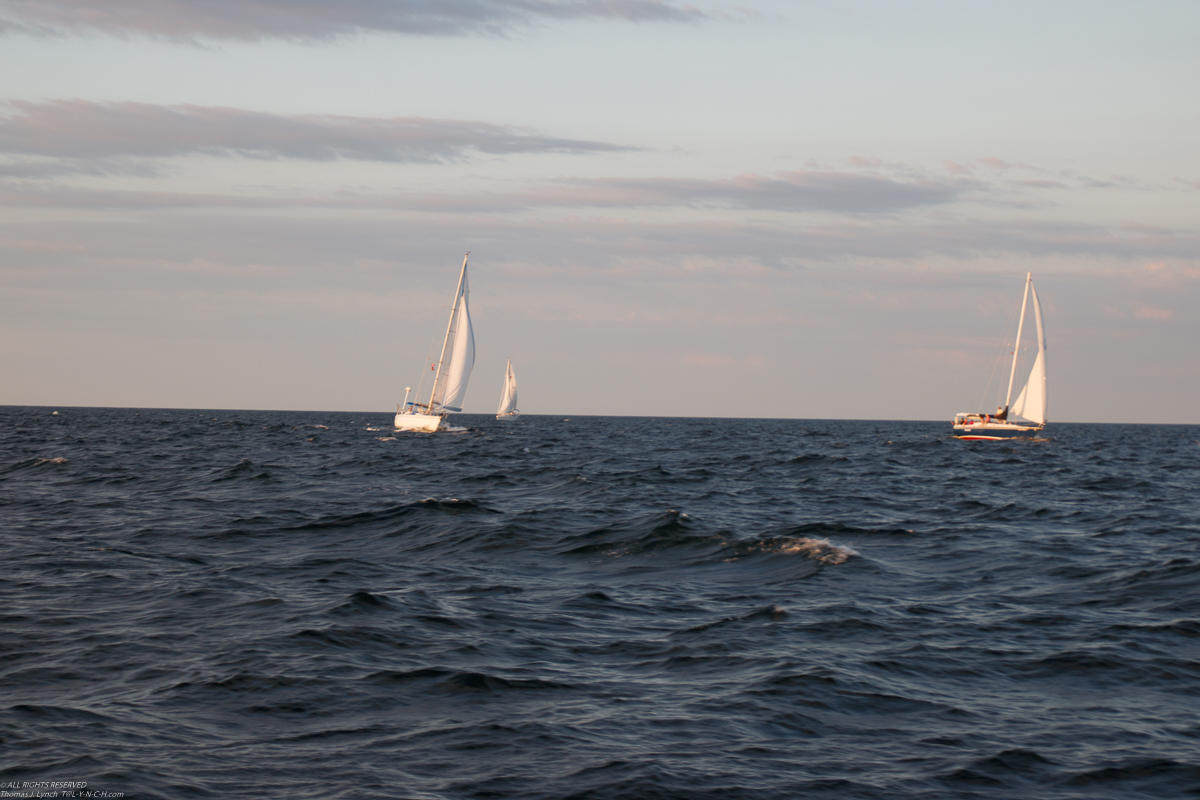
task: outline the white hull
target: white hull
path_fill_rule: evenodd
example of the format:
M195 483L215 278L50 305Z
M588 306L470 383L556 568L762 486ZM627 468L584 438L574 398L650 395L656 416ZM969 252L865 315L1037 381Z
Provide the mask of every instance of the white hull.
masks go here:
M402 430L433 432L444 428L445 415L434 415L415 413L396 413L395 418L395 429Z
M498 420L504 421L505 420L511 420L515 419L520 416L520 411L515 411L505 414L498 414L496 418Z

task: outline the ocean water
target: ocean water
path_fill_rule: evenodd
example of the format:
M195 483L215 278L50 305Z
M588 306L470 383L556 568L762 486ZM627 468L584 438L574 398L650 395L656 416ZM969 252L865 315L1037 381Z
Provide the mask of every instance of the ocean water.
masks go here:
M453 434L394 434L389 414L0 407L0 791L145 798L751 799L798 798L1200 798L1200 426L1053 424L1041 440L967 443L950 438L950 423L525 416L512 423L463 414Z

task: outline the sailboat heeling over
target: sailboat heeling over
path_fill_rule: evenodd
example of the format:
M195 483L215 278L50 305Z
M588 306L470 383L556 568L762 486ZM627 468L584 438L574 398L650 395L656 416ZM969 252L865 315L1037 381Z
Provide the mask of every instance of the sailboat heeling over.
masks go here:
M461 411L469 377L475 361L474 337L469 312L468 297L467 262L468 252L464 258L439 359L432 364L434 371L433 387L428 403L409 402L411 387L406 387L403 405L398 404L394 425L399 430L432 432L445 429L448 413Z
M448 327L446 340L436 377L430 403L430 409L441 408L448 411L461 412L468 382L475 360L475 345L468 305L469 293L465 259L463 273Z
M1037 334L1038 353L1028 379L1011 408L1011 413L1040 425L1044 425L1046 421L1047 401L1046 345L1040 303L1035 289L1030 279L1029 286L1033 302Z

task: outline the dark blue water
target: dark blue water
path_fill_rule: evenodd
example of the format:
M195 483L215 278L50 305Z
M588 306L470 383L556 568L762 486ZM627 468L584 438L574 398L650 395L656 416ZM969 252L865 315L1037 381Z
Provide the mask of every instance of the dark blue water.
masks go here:
M0 759L0 789L68 781L135 798L754 798L1198 798L1200 782L1200 426L1052 425L1042 441L964 443L950 437L950 423L532 417L509 423L464 414L458 434L393 434L389 414L10 408L0 408Z

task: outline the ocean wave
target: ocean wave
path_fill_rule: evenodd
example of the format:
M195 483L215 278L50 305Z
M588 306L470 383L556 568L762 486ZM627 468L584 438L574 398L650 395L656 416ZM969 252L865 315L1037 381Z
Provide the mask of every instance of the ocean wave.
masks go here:
M237 464L220 470L214 473L210 474L209 481L215 483L237 480L267 480L271 478L271 473L257 466L248 459L242 459Z
M693 535L694 523L688 514L673 510L620 521L579 534L571 534L560 540L560 555L581 555L602 554L612 556L631 556L678 548L686 548L724 540L718 535L702 533Z
M70 463L70 459L60 456L58 457L41 457L26 459L12 464L0 471L0 474L40 468L66 465Z
M1199 453L1178 428L1058 425L1050 443L971 447L948 437L945 424L873 422L524 417L517 427L465 414L466 433L395 438L388 415L98 409L0 410L7 568L0 576L0 676L11 699L0 723L9 777L78 780L128 796L252 798L268 791L305 800L389 793L422 798L780 800L809 795L863 800L1188 797L1200 787L1196 754L1200 602Z
M857 551L845 546L836 545L825 539L798 538L778 543L776 552L783 554L802 554L815 561L828 565L838 565L846 563L850 558L858 555Z
M457 672L438 684L440 688L452 691L481 692L497 692L517 690L547 690L570 689L569 685L541 679L510 679L478 672Z

